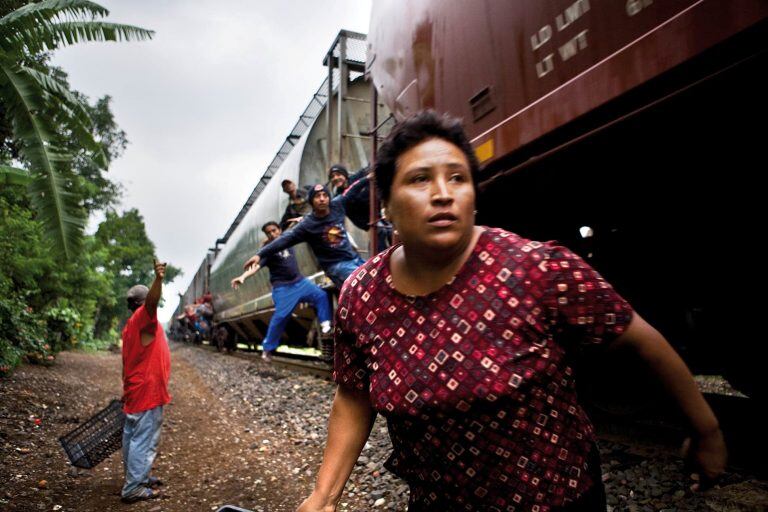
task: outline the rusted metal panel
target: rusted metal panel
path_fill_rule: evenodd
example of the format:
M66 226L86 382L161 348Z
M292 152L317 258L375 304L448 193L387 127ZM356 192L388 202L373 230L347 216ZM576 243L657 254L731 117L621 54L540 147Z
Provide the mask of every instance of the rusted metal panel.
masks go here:
M457 0L416 0L406 3L395 0L380 0L374 4L369 40L368 67L379 95L399 119L425 107L461 116L484 165L490 164L691 58L768 17L768 2L761 0L543 0L468 2Z

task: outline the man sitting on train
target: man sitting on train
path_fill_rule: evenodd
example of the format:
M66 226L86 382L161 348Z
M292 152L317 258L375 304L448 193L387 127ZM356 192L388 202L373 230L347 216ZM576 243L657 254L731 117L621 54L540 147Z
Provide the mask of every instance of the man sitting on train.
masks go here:
M246 270L254 265L258 265L262 259L270 257L301 242L307 242L311 248L324 272L339 289L350 274L365 262L354 249L350 242L350 238L345 228L344 220L346 215L346 194L331 199L329 190L325 185L317 184L310 189L308 199L313 211L304 217L295 227L285 232L276 240L263 247L244 264Z
M302 302L307 302L313 305L316 311L322 335L329 334L331 329L331 308L327 293L310 281L300 273L293 248L287 247L263 257L258 261L248 266L245 272L230 282L235 290L249 277L254 274L263 266L269 268L273 299L275 310L270 320L266 336L262 345L262 357L269 361L279 345L281 337L295 307ZM267 237L265 247L275 244L282 231L276 222L270 221L261 227Z
M368 166L365 167L356 172L350 177L346 168L340 164L332 164L328 171L329 184L333 193L333 198L342 195L348 188L359 180L365 178L367 179L369 172Z
M307 193L304 189L299 189L295 183L288 179L284 179L281 184L283 190L289 197L289 202L280 221L280 230L286 230L293 226L305 215L311 213L311 208L307 200Z
M346 196L346 215L355 226L365 231L369 230L370 220L370 168L366 166L350 176L346 168L339 164L334 164L328 170L329 184L332 188L334 198L342 195ZM392 226L386 219L380 218L376 221L377 239L377 252L381 252L391 245L392 233Z

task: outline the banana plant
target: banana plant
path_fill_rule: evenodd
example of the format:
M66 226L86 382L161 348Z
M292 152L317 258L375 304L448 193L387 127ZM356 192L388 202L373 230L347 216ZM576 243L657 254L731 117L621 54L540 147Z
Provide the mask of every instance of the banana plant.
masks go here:
M35 209L55 250L69 259L81 248L83 230L86 222L85 213L76 194L72 190L72 177L69 171L72 155L59 144L63 129L84 148L89 149L99 167L106 169L109 163L107 155L92 135L91 120L81 100L45 66L37 65L41 56L60 47L91 41L138 41L150 39L155 32L138 27L102 21L110 12L96 3L83 0L45 0L18 8L0 18L0 105L19 149L21 166L16 162L0 162L0 185L26 185Z

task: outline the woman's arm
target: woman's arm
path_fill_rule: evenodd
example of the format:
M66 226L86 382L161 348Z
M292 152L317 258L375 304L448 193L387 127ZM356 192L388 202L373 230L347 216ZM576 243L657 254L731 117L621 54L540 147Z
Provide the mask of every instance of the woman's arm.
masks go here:
M296 512L334 512L341 497L343 489L362 450L369 436L375 417L375 412L370 405L367 394L340 385L337 389L329 419L327 444L315 487L312 493L298 508Z
M724 471L727 457L725 442L716 417L699 390L688 367L660 333L635 313L626 331L614 341L615 348L625 347L633 350L646 364L676 401L690 424L694 432L694 438L690 444L689 457L700 472L699 476L704 485L714 480Z

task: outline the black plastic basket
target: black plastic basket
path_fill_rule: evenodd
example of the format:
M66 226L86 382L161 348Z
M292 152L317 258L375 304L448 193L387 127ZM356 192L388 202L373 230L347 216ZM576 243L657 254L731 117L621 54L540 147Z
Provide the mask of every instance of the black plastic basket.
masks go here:
M123 403L119 400L112 400L109 405L71 432L59 438L59 439L73 466L89 469L94 467L122 447L122 436L125 419L125 415L122 409Z

